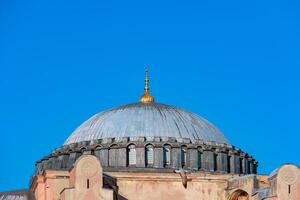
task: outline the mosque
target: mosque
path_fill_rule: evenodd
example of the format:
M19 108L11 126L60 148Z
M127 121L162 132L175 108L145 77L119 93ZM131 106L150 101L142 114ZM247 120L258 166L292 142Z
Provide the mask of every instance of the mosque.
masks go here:
M0 192L0 200L155 200L291 200L300 200L300 170L296 165L286 164L276 169L269 175L257 175L258 162L253 156L230 143L219 129L205 119L191 112L172 106L155 102L149 91L148 71L146 69L145 88L139 102L125 105L101 112L93 116L76 129L67 139L62 146L57 148L50 154L37 161L35 165L35 171L30 180L29 189L4 192Z

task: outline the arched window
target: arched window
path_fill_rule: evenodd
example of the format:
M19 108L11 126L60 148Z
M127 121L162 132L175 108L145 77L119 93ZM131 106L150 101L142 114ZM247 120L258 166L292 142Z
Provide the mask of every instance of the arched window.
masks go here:
M181 151L181 164L182 168L186 166L187 156L187 150L186 146L182 146Z
M132 144L128 146L127 151L127 162L129 166L136 165L136 152L135 145Z
M147 145L145 149L145 162L146 166L153 165L153 146L151 145Z
M171 147L169 145L165 145L163 148L163 162L164 166L169 166L171 163Z
M202 157L203 157L201 148L198 148L198 154L197 158L198 156L197 162L198 160L198 168L199 170L202 169L202 165L201 167L202 163Z
M257 164L255 162L253 165L253 173L256 174L257 174Z
M231 173L231 157L228 152L227 159L227 172L230 173Z
M251 174L251 161L247 160L247 167L248 165L247 173L250 174Z
M219 154L215 153L213 155L213 161L214 163L213 168L214 166L214 171L217 171L218 169L218 155Z
M240 174L243 174L244 169L243 168L243 158L240 157L239 160L240 170Z
M238 190L236 191L232 194L231 195L229 199L232 200L249 200L249 194L246 192L242 190Z

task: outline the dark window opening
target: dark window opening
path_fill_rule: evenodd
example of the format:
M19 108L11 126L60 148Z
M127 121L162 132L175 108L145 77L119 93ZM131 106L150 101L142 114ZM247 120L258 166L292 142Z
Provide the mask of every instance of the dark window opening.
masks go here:
M230 163L231 157L232 156L228 156L227 159L227 172L230 173L231 171Z
M201 169L202 159L201 161L202 155L202 154L199 150L198 152L198 169Z
M87 188L88 190L90 185L89 184L89 179L87 179Z
M186 147L182 147L181 150L181 166L183 169L186 165L187 157L187 151Z
M171 162L171 147L169 145L165 145L163 148L163 163L165 167L170 166Z
M243 158L239 158L240 172L240 174L243 174Z
M247 161L248 166L248 170L247 173L250 174L251 172L251 166L250 161Z
M217 171L217 166L218 168L217 163L217 154L214 154L214 160L213 158L214 166L214 171Z

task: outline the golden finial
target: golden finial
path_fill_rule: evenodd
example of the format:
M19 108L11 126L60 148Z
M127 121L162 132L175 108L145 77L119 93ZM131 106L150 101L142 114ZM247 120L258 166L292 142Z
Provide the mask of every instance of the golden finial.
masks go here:
M149 90L149 83L148 70L146 67L145 72L145 81L144 94L142 97L141 95L140 102L145 103L152 103L154 102L154 98L150 95Z

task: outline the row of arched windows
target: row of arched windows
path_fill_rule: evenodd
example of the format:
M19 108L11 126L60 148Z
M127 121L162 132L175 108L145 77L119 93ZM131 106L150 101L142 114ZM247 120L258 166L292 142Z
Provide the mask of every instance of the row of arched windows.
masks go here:
M130 166L136 165L136 151L135 146L136 145L132 144L128 146L127 151L127 164ZM154 161L153 151L154 153L153 146L151 145L147 145L145 148L145 162L146 166L149 166L153 165Z
M228 173L236 169L231 169L231 160L232 156L228 155L224 158L225 157L219 157L218 153L213 153L212 161L208 162L204 156L202 151L198 149L197 156L197 167L199 170L204 169L208 169L214 171L218 171L219 169L227 171ZM126 153L126 162L127 166L136 166L137 160L142 158L137 158L136 148L135 144L131 144L127 146ZM162 147L162 155L159 155L160 158L162 158L163 166L167 168L171 166L174 161L172 161L172 149L170 145L167 144ZM152 167L154 164L154 147L151 143L145 146L143 159L146 167ZM182 168L184 168L188 166L187 160L189 160L187 150L187 146L183 145L178 153L180 156L179 161L175 160L176 164L178 161ZM239 158L238 164L239 168L238 173L250 173L251 167L254 169L251 170L255 171L255 169L250 165L250 161L244 163L243 158ZM111 166L118 166L118 160L119 154L117 149L111 148L109 152L109 157L110 157L108 165ZM228 162L223 166L218 166L223 160ZM173 153L177 154L177 150Z
M136 151L135 146L136 145L132 144L127 147L127 165L132 166L136 165ZM149 144L150 145L146 145L145 150L145 165L148 166L152 166L154 162L154 150L153 146ZM171 165L171 146L169 145L164 145L163 148L163 165L166 167ZM184 145L181 149L181 163L182 167L186 166L187 156L187 149Z

